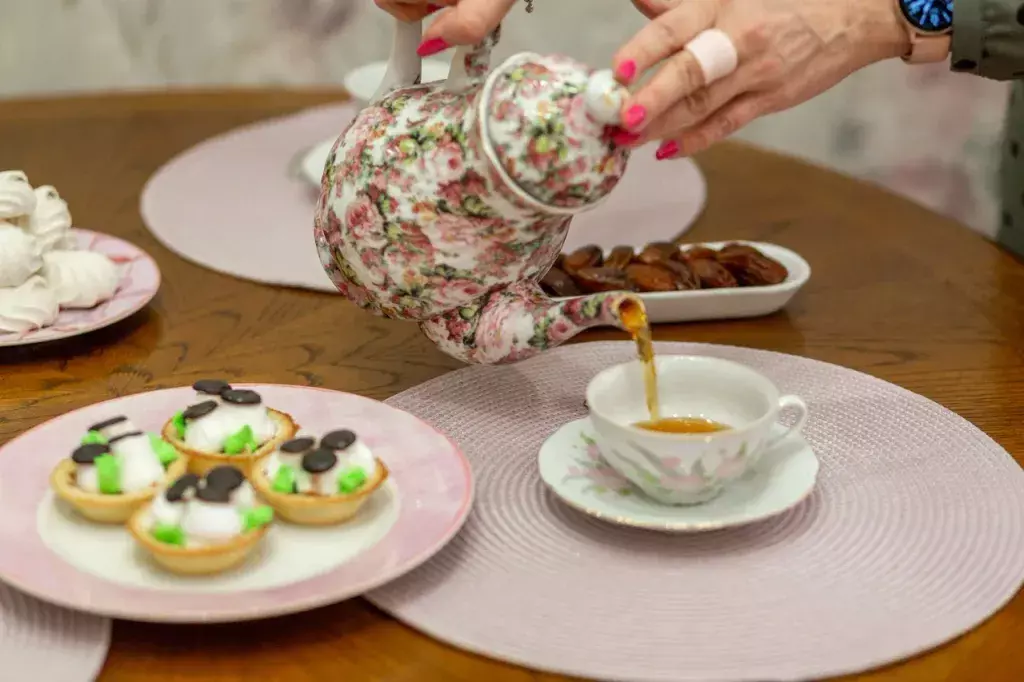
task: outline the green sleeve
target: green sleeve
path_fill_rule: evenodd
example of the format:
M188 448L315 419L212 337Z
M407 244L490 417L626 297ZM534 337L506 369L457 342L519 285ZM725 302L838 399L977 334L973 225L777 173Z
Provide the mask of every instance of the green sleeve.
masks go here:
M995 80L1008 80L1024 78L1024 0L955 0L953 15L952 53L951 64L954 71L971 73Z

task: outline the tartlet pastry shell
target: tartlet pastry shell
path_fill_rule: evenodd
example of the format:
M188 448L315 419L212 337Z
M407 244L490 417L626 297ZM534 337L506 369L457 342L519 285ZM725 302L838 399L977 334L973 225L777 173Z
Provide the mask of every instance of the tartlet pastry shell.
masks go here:
M56 495L71 506L81 515L94 522L104 524L124 524L136 510L143 506L153 498L158 489L170 484L186 472L188 467L187 458L179 452L179 459L172 463L166 471L163 481L148 488L130 493L108 495L83 491L75 485L76 465L69 459L63 459L53 470L50 477L51 487Z
M178 437L172 420L168 420L162 431L162 437L180 452L187 456L189 463L188 471L202 477L212 468L223 465L231 465L240 469L249 478L254 467L253 463L277 449L279 445L294 437L299 427L290 415L267 407L270 416L277 426L277 434L253 453L232 455L220 453L211 453L193 449Z
M272 490L270 482L263 471L262 466L253 466L250 480L258 493L275 511L277 515L295 524L319 526L339 524L352 519L360 509L383 484L389 476L389 472L384 463L378 460L377 474L360 490L348 495L319 496L300 494L283 494Z
M134 538L152 557L162 567L175 574L186 576L198 576L216 574L234 567L243 562L265 536L269 529L269 525L242 534L223 544L195 547L185 547L159 542L147 532L145 523L149 508L144 506L133 514L128 523L128 530Z

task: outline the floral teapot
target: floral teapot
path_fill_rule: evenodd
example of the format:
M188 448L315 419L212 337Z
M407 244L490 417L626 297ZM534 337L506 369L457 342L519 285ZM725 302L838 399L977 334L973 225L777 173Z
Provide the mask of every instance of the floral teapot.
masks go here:
M626 92L606 70L596 72L566 57L518 53L488 74L490 53L499 38L497 31L480 45L457 49L448 80L420 85L421 22L397 22L391 57L381 88L336 142L326 163L315 221L315 239L322 264L340 292L358 305L384 317L417 321L426 335L446 354L470 363L507 363L524 359L561 343L586 328L605 325L622 326L622 312L639 304L635 293L601 292L575 298L549 299L538 284L559 256L572 216L597 205L616 186L625 168L629 149L615 145L606 129L617 120Z

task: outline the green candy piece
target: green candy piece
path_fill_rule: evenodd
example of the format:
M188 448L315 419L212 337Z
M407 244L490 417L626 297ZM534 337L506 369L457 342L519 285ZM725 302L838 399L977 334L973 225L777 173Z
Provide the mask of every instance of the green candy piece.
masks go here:
M225 440L223 448L224 453L230 455L236 455L245 452L253 452L258 449L259 445L255 440L252 428L248 425L245 425L237 432Z
M184 439L186 434L187 426L183 412L177 412L172 418L172 424L175 428L177 435L179 439Z
M110 454L105 454L95 458L94 463L97 473L99 489L102 494L112 495L121 493L120 480L120 462L116 457Z
M183 530L180 526L176 525L158 524L153 527L150 534L158 541L165 544L182 546L185 545L185 534Z
M162 466L166 469L178 459L179 455L175 448L156 434L150 432L149 437L151 446L154 452L157 456Z
M340 493L347 494L355 492L365 484L367 480L367 475L364 469L360 467L353 467L344 471L339 475L338 482L338 489Z
M283 465L278 468L271 486L271 489L275 492L283 494L292 494L296 492L295 483L296 485L296 472L292 467Z
M81 444L107 444L107 439L103 435L96 431L88 431L82 439Z
M258 529L269 524L274 519L274 513L272 508L268 506L258 506L242 512L242 516L244 531L247 532Z

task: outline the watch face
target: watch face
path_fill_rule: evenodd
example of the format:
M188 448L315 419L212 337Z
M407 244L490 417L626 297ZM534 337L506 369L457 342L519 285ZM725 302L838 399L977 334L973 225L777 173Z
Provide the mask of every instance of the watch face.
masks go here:
M947 30L952 27L953 13L953 0L900 0L900 7L907 20L916 28L924 32L939 32Z

